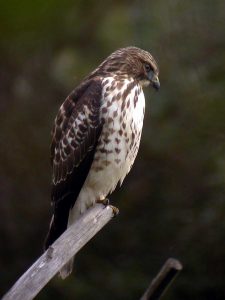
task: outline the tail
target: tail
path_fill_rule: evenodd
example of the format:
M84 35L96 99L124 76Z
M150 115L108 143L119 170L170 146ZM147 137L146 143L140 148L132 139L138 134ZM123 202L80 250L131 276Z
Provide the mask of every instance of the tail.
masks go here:
M54 212L50 223L49 230L47 236L45 240L44 246L44 250L46 250L49 246L53 244L56 239L67 229L68 218L69 216L70 206L63 203L59 202L54 208ZM65 203L67 204L69 202Z
M73 208L67 207L67 209L63 206L58 205L55 209L55 210L50 223L49 231L46 238L44 246L44 250L47 250L49 246L53 244L56 239L71 225L80 217L80 210L79 205L77 208L77 202ZM59 276L63 279L64 279L70 275L73 269L74 260L74 256L65 264L59 272Z
M59 272L59 276L64 280L65 279L72 273L73 269L74 262L75 256L69 260L61 269Z
M63 227L59 227L56 221L55 220L55 215L53 215L51 220L50 225L49 231L46 238L44 246L44 250L47 250L50 245L66 230L67 226L67 224ZM66 263L59 272L59 276L63 279L64 279L69 276L72 272L73 269L74 257Z
M69 204L69 201L62 201L57 204L54 208L54 212L50 223L49 229L44 245L44 250L47 250L54 242L56 240L60 237L62 233L66 230L69 225L69 221L68 221L71 210L71 206ZM73 260L75 259L72 259L64 265L59 274L62 279L64 279L71 274L73 267Z
M73 269L74 262L75 256L74 256L63 266L59 273L59 276L63 279L64 279L70 275L72 273ZM78 220L81 214L80 211L80 207L78 201L77 202L73 208L74 209L70 210L68 221L68 227L70 226Z

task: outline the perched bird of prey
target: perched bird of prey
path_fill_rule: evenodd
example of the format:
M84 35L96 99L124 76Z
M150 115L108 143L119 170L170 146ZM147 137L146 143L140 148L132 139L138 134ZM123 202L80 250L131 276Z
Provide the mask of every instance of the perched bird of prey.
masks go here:
M113 192L119 182L121 184L133 165L139 148L145 110L145 100L142 88L149 86L158 90L160 86L158 76L159 72L157 64L151 53L135 47L128 47L117 50L107 58L74 89L61 106L55 121L52 133L51 160L53 171L52 196L53 214L45 246L46 249L73 223L91 206L106 199L107 195ZM63 279L72 272L72 261L64 266L60 273Z

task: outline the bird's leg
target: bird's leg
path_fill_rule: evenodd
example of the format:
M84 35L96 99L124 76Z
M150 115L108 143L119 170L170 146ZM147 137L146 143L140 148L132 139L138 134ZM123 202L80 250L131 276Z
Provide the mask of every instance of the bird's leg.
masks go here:
M103 206L108 206L109 204L109 199L107 198L103 198L105 199L100 199L96 200L96 203L99 203L105 205Z
M103 204L106 208L109 204L110 203L108 198L103 198L105 199L100 199L96 200L96 204L97 203ZM111 205L110 206L113 212L114 216L118 215L119 211L120 210L116 207Z

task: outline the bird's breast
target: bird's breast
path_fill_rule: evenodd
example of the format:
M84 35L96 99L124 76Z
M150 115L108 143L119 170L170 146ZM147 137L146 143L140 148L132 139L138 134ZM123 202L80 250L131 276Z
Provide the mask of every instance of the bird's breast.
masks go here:
M104 183L108 190L107 194L114 189L119 180L121 183L133 164L139 148L144 116L145 104L144 95L141 86L137 84L134 80L123 79L122 81L115 80L114 77L103 79L102 103L100 116L104 125L100 136L91 170L95 173L95 181Z

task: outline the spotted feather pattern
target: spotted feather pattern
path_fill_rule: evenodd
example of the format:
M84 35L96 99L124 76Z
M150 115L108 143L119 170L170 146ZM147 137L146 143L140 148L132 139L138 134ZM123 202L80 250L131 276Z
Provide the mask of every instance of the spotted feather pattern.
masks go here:
M92 163L98 139L102 129L102 124L99 115L101 102L102 88L100 78L96 78L86 82L80 86L70 94L60 108L56 118L52 134L51 155L51 159L53 170L52 198L53 210L53 215L49 233L46 240L46 248L66 229L70 210L73 206L85 181Z
M80 208L81 213L98 199L103 199L114 190L118 182L122 183L125 177L130 170L136 157L139 147L143 123L145 107L145 101L143 92L141 86L131 78L124 78L119 80L114 77L108 77L103 79L102 83L103 89L103 99L100 111L101 120L104 124L102 130L95 152L94 160L87 178L77 201Z
M53 184L56 185L63 181L65 181L68 175L71 174L74 168L78 167L83 159L93 148L96 142L100 128L99 111L100 105L101 85L96 81L89 84L87 89L76 104L73 98L72 95L67 98L60 108L58 115L55 121L55 125L53 131L53 139L51 149L52 153L53 175ZM95 96L97 92L98 97Z
M50 225L50 229L45 244L45 248L52 244L63 232L69 226L76 221L85 210L96 203L96 201L105 199L116 187L118 183L122 184L125 177L132 167L139 148L142 130L145 108L145 100L142 88L150 85L158 89L159 85L158 76L159 72L157 64L151 54L141 49L134 47L127 47L114 52L93 71L87 77L67 98L60 108L54 126L52 133L51 158L53 171L52 188L53 215ZM63 279L72 272L72 260L59 271Z

